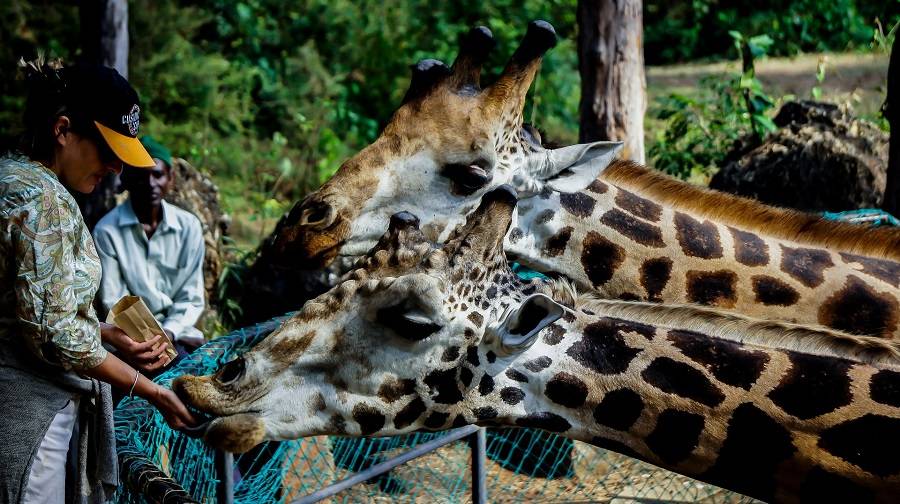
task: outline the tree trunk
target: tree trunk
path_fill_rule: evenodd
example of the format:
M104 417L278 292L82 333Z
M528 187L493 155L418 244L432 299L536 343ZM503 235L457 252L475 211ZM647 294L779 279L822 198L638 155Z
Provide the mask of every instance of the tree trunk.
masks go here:
M80 31L82 50L82 60L88 63L100 64L114 68L127 80L128 74L128 56L129 44L128 21L128 0L82 0L79 5ZM115 195L117 191L118 181L117 176L111 175L104 178L90 195L74 194L87 224L91 230L99 219L115 206Z
M897 49L897 38L895 38L891 50L887 81L888 85L886 101L883 108L884 114L890 125L890 138L887 177L882 209L895 216L900 217L900 56Z
M645 163L643 121L646 108L646 87L642 41L642 4L640 0L579 0L577 11L579 29L578 40L579 64L581 79L580 124L580 142L602 140L621 140L625 142L623 157L641 163Z

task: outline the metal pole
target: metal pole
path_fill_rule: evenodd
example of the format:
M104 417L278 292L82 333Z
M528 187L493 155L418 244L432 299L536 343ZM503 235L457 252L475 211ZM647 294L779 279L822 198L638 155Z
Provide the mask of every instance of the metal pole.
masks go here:
M234 481L233 474L234 470L233 455L232 453L220 450L216 450L215 455L215 466L218 477L218 483L216 489L217 499L217 503L222 504L233 504L234 500Z
M486 456L486 434L484 428L480 428L469 437L469 443L471 450L471 476L472 504L486 504L487 500L486 479L486 472L485 468Z
M426 454L452 442L474 434L479 428L475 426L468 426L452 430L445 436L424 443L396 457L375 465L354 475L292 502L291 504L309 504L321 501L357 484L361 483L373 477L387 472L396 467Z

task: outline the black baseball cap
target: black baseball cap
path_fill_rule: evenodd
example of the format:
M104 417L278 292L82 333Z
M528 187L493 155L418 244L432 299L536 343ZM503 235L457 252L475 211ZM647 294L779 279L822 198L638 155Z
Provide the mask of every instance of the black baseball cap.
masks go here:
M100 65L79 64L63 69L66 84L65 93L65 102L71 111L92 122L113 153L126 165L144 168L153 168L156 164L138 139L140 120L140 107L137 94L128 82L114 69Z

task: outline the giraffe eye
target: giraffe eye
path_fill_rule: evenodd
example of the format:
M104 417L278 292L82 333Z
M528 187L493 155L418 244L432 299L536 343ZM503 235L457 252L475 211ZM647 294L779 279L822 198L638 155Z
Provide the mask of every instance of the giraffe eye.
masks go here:
M534 145L538 146L542 146L542 138L540 132L534 127L530 124L525 123L527 124L523 124L521 132L526 141Z
M410 310L403 303L393 306L379 309L375 319L381 324L391 329L400 337L413 341L420 341L440 330L442 326L433 322L430 318L419 310L414 308Z

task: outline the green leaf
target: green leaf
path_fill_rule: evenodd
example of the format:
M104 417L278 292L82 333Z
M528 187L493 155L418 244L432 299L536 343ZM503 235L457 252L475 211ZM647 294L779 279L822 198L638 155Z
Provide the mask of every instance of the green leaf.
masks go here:
M754 114L753 118L753 122L761 126L768 132L773 132L778 129L777 125L768 117L764 115L758 114Z

